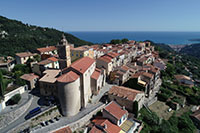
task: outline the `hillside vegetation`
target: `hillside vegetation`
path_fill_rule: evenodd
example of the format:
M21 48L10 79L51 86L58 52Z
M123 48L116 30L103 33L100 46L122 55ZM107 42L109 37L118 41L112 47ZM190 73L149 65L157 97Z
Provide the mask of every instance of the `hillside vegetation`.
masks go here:
M91 45L92 43L78 39L78 38L70 34L62 32L52 28L45 28L37 26L35 26L27 24L23 24L22 22L14 20L9 19L2 16L0 16L0 56L11 55L15 55L15 53L20 52L27 51L31 51L37 48L42 47L49 45L55 45L61 39L61 35L64 33L68 41L76 46L87 45Z
M186 54L200 58L200 43L196 43L198 44L193 44L186 46L185 47L181 49L180 53Z

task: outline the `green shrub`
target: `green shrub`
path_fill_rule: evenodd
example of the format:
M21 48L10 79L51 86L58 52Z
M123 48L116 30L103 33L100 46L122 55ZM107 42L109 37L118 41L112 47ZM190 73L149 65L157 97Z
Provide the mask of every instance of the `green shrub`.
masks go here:
M21 96L20 94L17 94L13 96L13 98L12 96L10 100L12 100L14 104L18 104L19 100L20 102Z
M158 96L158 100L165 102L167 101L167 100L170 96L166 94L162 93L159 93Z

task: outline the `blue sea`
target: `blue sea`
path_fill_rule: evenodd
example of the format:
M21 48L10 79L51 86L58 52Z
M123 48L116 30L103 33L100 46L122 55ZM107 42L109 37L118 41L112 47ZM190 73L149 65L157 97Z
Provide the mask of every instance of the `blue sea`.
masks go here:
M97 32L98 31L92 32L86 32L80 31L82 32L67 32L81 39L95 43L106 43L113 39L121 39L126 38L130 40L134 40L139 41L149 40L153 41L157 43L174 44L178 44L180 45L185 44L200 43L197 41L188 41L191 39L200 39L200 32L121 32L123 31L117 32L101 32L103 31Z

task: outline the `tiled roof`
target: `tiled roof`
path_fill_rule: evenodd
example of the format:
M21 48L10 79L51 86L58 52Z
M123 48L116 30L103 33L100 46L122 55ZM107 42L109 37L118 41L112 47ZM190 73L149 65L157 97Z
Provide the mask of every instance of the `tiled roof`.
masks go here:
M152 77L153 79L153 74L145 72L142 74L142 75L151 79Z
M40 65L46 65L50 63L52 63L52 61L47 59L43 60L37 63Z
M137 78L145 72L138 72L134 74L133 73L132 78Z
M38 76L33 73L28 73L30 74L25 74L20 77L22 79L30 81L34 79L39 78L39 76Z
M43 74L45 74L39 81L50 83L54 83L57 79L56 76L62 71L58 70L54 70L48 69L44 71Z
M70 67L78 71L83 74L95 61L95 60L89 57L84 57L80 59L71 64L71 66Z
M53 51L57 49L55 46L47 46L49 47L37 48L37 51L41 52L39 53L46 52Z
M128 87L118 86L113 86L109 91L108 93L112 95L115 95L119 97L124 98L129 100L134 101L135 98L137 94L141 93L145 93L144 92L133 89L127 88Z
M139 62L143 62L147 60L149 58L143 57L138 59Z
M23 57L28 57L36 55L36 53L27 52L24 52L20 53L16 53L16 56Z
M50 60L54 62L58 61L58 59L54 57L51 57L47 59Z
M129 44L134 43L137 41L131 40L128 41Z
M128 66L125 65L121 67L122 70L127 71L130 69Z
M101 56L101 57L97 59L100 60L101 60L105 62L110 63L112 60L112 58L108 56L104 55L106 56Z
M105 112L107 112L119 120L123 117L121 116L123 116L128 113L127 110L123 109L122 108L121 106L116 103L116 102L113 101L111 102L103 109L107 111Z
M87 46L89 45L86 45L78 47L74 48L72 48L70 49L75 51L77 50L78 51L85 51L90 49L92 47Z
M92 75L91 74L91 78L92 78L96 80L98 79L101 73L101 70L96 68Z
M121 54L119 54L115 52L111 52L106 55L111 56L109 57L114 58L120 55Z
M38 64L40 65L44 65L58 61L58 59L54 57L49 57L51 58L48 58L39 62Z
M183 75L174 75L174 76L177 80L182 79L191 80L191 78L187 76Z
M57 78L57 81L60 82L69 83L67 82L72 82L78 79L80 76L75 73L76 72L71 71L69 72L64 74Z
M55 131L52 133L72 133L71 129L68 125L67 127L62 128Z
M93 126L89 133L100 133L104 132L109 133L120 133L121 129L121 128L116 125L111 123L109 120L105 119L101 118L103 119L95 119L92 121L95 125ZM101 127L103 128L98 128Z

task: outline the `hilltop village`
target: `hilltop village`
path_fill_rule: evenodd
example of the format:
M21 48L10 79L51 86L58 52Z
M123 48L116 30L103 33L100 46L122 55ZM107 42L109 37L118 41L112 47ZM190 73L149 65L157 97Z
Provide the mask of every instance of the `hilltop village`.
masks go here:
M121 44L108 44L74 47L74 45L69 43L63 34L61 41L55 46L49 46L36 49L35 52L30 52L16 53L16 65L27 65L29 68L31 73L26 73L18 77L19 82L25 83L20 87L12 90L5 95L1 107L1 111L8 110L6 106L8 104L9 98L17 94L24 95L27 91L32 97L33 102L37 96L42 99L39 105L38 104L40 112L35 115L31 116L31 110L37 107L37 104L33 107L28 106L29 113L25 115L26 121L20 122L21 125L12 129L12 132L20 131L45 132L53 132L58 133L62 132L83 131L91 133L109 132L116 133L139 133L144 127L143 121L137 119L139 114L138 112L143 108L149 110L149 106L156 102L158 99L158 95L162 82L160 73L166 69L166 62L159 57L158 51L155 51L150 42L139 42L131 40ZM4 62L4 66L9 72L13 69L15 65L13 57L7 57L7 62ZM190 88L194 86L192 81L182 75L177 75L177 80L182 80L181 83L184 84L183 79ZM23 111L11 119L10 117L7 122L11 123L25 112ZM169 111L170 113L171 109L175 110L180 107L175 102ZM1 127L7 126L2 122Z

